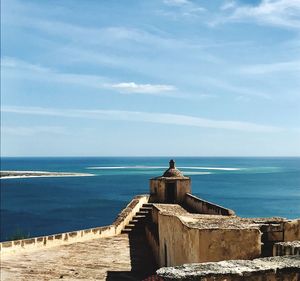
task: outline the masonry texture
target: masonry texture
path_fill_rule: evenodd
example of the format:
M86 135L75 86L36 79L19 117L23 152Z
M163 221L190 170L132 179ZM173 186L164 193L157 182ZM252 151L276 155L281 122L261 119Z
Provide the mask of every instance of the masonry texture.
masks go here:
M251 261L237 260L222 261L215 263L187 264L176 267L169 267L162 268L157 271L158 279L156 280L187 280L210 281L242 281L240 280L249 281L300 281L300 256L295 256L291 257L278 257L255 259Z

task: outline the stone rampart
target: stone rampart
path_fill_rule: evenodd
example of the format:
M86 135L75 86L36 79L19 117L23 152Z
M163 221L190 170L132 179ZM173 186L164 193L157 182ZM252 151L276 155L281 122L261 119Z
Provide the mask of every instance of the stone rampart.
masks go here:
M0 243L0 247L1 255L12 254L21 251L32 251L36 250L47 247L46 248L79 242L82 242L93 239L109 237L114 236L120 234L122 230L125 226L139 210L143 204L148 202L149 195L138 195L126 206L111 225L81 230L38 237L26 239L2 242Z
M244 228L238 227L219 227L215 224L205 226L205 222L198 224L200 225L193 226L195 220L191 218L191 225L185 222L190 219L183 216L178 216L165 213L160 213L158 226L159 230L159 266L173 266L188 263L215 261L234 259L251 259L260 257L261 253L261 233L258 228L245 226Z
M189 193L188 192L185 196L184 202L185 206L186 207L192 212L194 212L200 214L221 215L227 216L231 216L236 215L234 211L204 200L197 197Z

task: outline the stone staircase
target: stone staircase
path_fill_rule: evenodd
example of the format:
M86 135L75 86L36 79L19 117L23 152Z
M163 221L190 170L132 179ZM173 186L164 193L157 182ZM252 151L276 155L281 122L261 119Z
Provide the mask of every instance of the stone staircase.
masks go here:
M146 224L150 219L152 207L152 204L149 203L145 203L135 215L132 219L125 227L122 231L121 233L124 234L138 234L136 235L144 234L145 230L145 226Z

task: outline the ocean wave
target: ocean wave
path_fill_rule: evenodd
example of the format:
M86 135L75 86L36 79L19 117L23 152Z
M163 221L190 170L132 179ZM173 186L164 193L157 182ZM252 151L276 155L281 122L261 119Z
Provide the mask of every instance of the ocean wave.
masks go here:
M232 171L237 171L242 169L240 168L224 167L206 167L191 166L187 167L179 167L182 169L188 169L205 170L215 170Z
M106 166L92 167L88 167L85 169L102 170L107 170L124 169L167 169L167 167L163 166L145 166L140 165L136 166Z
M138 165L134 166L104 166L88 167L85 169L100 170L109 170L128 169L167 169L167 167L163 166L149 166L141 165ZM185 167L187 166L181 166L183 167L178 167L178 169L198 170L212 170L231 171L236 171L241 170L241 168L225 167L209 167L195 166L191 166Z
M203 175L212 174L212 172L204 172L190 171L186 171L188 172L184 172L185 177L187 175Z

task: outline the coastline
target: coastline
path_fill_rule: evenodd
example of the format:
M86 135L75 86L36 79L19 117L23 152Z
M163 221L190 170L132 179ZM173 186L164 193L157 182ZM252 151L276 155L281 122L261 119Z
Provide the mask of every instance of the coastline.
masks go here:
M95 176L94 174L86 173L75 173L57 172L37 171L0 171L0 179L10 179L25 178L44 177L76 177L91 176Z

